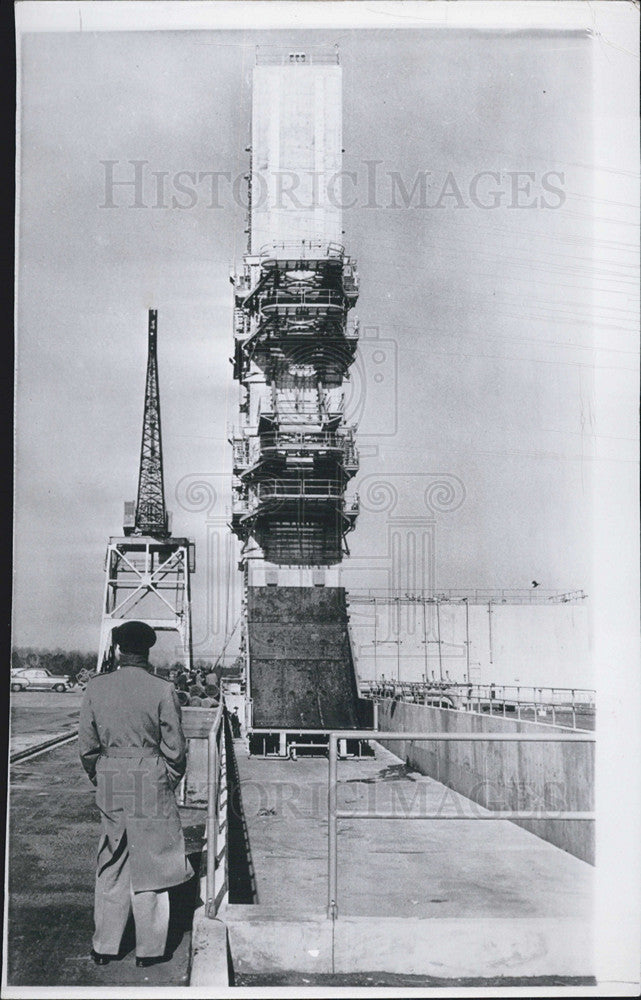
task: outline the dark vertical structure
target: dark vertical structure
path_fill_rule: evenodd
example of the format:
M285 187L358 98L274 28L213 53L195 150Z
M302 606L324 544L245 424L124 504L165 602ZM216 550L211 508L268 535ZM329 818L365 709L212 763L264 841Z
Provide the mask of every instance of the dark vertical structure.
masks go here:
M192 664L190 574L195 571L194 542L188 538L172 536L169 515L165 502L157 350L157 310L148 310L148 352L137 500L124 503L123 537L110 537L105 562L106 575L97 669L99 673L111 664L112 630L128 618L145 622L158 631L177 633L180 640L180 653L188 669Z
M167 512L165 504L163 470L160 405L158 377L157 346L157 310L149 310L148 319L148 358L138 488L135 517L135 533L149 535L156 537L167 537L169 533Z
M234 277L234 375L241 387L238 426L233 435L232 528L243 543L242 562L245 578L245 645L249 727L295 732L307 729L358 728L357 693L345 595L338 570L358 513L358 498L346 494L359 466L354 427L346 420L344 385L358 345L358 321L348 317L358 298L357 266L343 246L342 211L336 185L342 174L342 74L337 49L313 48L300 52L260 47L253 77L251 164L249 191L249 241L241 272ZM296 178L296 199L283 198L282 175Z

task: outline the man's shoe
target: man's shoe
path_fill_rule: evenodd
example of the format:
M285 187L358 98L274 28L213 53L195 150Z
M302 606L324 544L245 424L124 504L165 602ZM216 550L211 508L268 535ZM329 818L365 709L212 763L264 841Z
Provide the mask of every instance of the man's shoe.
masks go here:
M91 956L95 964L101 966L107 965L111 961L117 957L113 955L104 954L96 952L92 947L91 952Z
M149 967L162 962L166 960L164 956L156 956L154 957L136 957L136 967L143 968Z

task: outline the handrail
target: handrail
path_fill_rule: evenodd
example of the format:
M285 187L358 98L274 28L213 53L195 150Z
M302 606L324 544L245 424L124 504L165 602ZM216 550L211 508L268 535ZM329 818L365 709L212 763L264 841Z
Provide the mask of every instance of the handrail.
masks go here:
M346 516L358 515L360 508L360 502L357 495L350 499L345 496L346 485L332 481L328 481L313 483L307 482L301 485L300 481L294 480L288 482L284 481L275 487L263 481L252 486L253 492L247 495L240 495L239 487L233 486L231 511L233 516L247 517L254 514L263 504L271 503L270 511L281 509L280 505L286 501L301 500L324 502L328 501L340 502L342 511Z
M215 882L216 865L218 858L218 840L220 809L221 775L221 766L225 758L224 740L219 749L219 738L222 732L224 738L224 704L222 696L208 736L208 779L207 812L206 904L205 911L208 918L215 918L220 903L216 895Z
M455 682L438 682L382 681L362 680L360 684L360 696L367 699L390 698L426 704L437 699L448 700L450 704L440 705L452 710L470 712L488 710L491 717L507 717L507 710L516 711L518 720L522 721L522 710L533 711L535 719L551 711L551 724L556 726L558 713L571 714L572 720L571 728L577 729L577 714L582 711L594 715L596 693L593 689L527 686L523 685L480 685ZM521 697L521 692L532 691L532 697ZM516 690L516 696L506 694L510 690ZM556 696L564 694L571 696L563 699ZM549 697L543 698L544 691L549 692Z
M320 290L300 291L295 290L289 291L268 291L260 294L260 310L278 306L290 308L308 307L323 307L332 306L344 308L344 295L336 291L319 289Z
M484 689L504 692L510 690L517 691L535 691L566 692L596 695L596 689L581 686L567 687L552 685L515 685L495 683L482 683L459 681L435 681L381 680L366 679L362 681L363 686L376 687L386 685L392 685L398 688L436 690L454 688L460 688L466 690L471 687L476 690Z
M318 497L322 498L328 496L339 497L343 495L345 487L340 480L313 480L294 479L289 480L256 483L256 495L261 499L268 499L274 497L286 497L295 496Z
M257 435L251 438L235 436L231 439L236 465L247 465L257 463L264 452L269 450L300 451L327 450L336 451L343 454L346 463L358 461L358 454L354 441L353 428L343 428L341 433L316 431L281 432ZM284 415L282 409L278 415Z
M336 243L317 240L301 240L297 241L291 240L289 241L273 241L262 246L258 252L258 257L266 257L273 256L275 250L296 251L292 256L296 259L306 259L305 255L305 251L326 250L325 256L332 259L343 258L345 250L343 245ZM315 256L312 260L318 260Z
M566 688L530 686L488 685L479 685L454 682L413 682L393 680L383 680L379 682L364 679L361 683L361 689L364 695L371 694L381 696L411 695L410 696L449 694L470 704L492 702L501 704L505 703L516 706L520 704L534 705L538 707L550 707L565 708L580 704L595 708L596 690L587 688ZM508 693L516 690L516 694Z
M542 734L522 733L479 733L381 732L345 730L328 733L329 766L328 771L328 887L327 916L334 921L338 915L337 896L338 860L337 846L338 819L413 819L436 820L448 819L519 820L567 820L594 821L594 812L583 811L561 812L526 811L520 810L490 812L482 814L455 814L426 813L403 816L393 812L357 812L338 809L337 802L338 768L338 740L370 740L375 737L376 741L493 742L545 742L596 743L595 735L587 732Z

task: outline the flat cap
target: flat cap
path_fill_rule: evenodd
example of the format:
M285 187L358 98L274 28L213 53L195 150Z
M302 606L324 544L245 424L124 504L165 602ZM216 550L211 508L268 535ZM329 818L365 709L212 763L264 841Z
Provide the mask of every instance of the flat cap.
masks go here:
M119 646L122 651L133 653L144 654L156 643L156 633L154 629L145 623L137 621L128 621L112 631L113 642Z

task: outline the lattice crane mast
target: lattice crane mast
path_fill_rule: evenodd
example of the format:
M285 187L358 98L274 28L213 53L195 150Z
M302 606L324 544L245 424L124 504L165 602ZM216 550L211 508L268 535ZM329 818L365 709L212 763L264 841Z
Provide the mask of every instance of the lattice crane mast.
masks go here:
M125 502L124 535L145 535L163 539L170 535L168 513L165 505L160 408L157 353L157 310L149 310L148 329L148 357L137 499L135 503Z
M106 575L97 670L110 669L114 664L112 631L127 618L145 622L157 631L178 633L184 666L191 668L191 600L190 577L195 570L195 549L193 540L183 537L174 537L171 532L171 517L165 505L157 353L157 310L148 310L148 356L137 501L125 502L124 537L109 537L105 563Z

